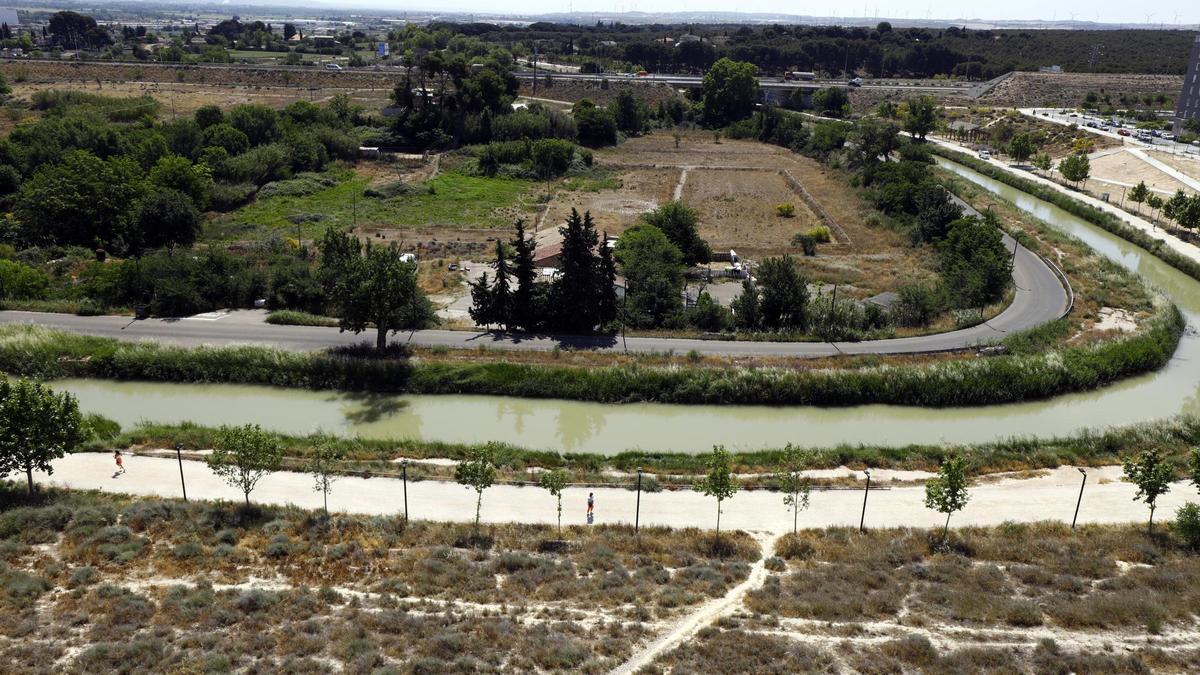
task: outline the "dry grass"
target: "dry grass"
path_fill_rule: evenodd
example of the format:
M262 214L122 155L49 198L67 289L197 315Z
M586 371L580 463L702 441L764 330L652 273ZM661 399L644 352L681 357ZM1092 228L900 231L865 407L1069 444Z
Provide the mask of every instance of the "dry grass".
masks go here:
M786 571L773 564L764 586L750 593L742 609L727 615L655 662L652 672L669 672L1074 673L1194 672L1200 664L1200 632L1195 609L1200 606L1200 558L1181 549L1168 535L1150 539L1141 528L1129 526L1086 526L1074 531L1056 522L956 530L944 545L939 530L887 529L861 534L849 528L809 531L779 539L775 553L787 559Z
M169 670L200 662L210 669L319 672L334 667L358 673L388 667L408 672L485 671L603 672L625 660L637 644L687 608L721 594L746 578L759 546L745 533L726 533L722 557L714 557L712 535L698 530L643 529L639 536L623 527L570 528L562 552L543 552L556 535L552 528L517 524L487 527L476 537L468 527L381 517L336 516L328 523L317 514L290 508L257 508L57 492L30 507L11 506L0 515L0 656L25 671L142 672ZM2 497L10 504L23 500L6 489Z

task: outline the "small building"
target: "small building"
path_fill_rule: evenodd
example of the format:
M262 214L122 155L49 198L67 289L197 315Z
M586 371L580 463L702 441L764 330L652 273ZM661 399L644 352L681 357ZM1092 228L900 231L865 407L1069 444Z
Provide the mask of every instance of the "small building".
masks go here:
M537 248L535 251L533 260L535 267L548 268L557 268L561 261L562 247L562 243L556 243Z
M1039 73L1054 74L1059 74L1063 73L1061 65L1050 65L1052 66L1039 67Z

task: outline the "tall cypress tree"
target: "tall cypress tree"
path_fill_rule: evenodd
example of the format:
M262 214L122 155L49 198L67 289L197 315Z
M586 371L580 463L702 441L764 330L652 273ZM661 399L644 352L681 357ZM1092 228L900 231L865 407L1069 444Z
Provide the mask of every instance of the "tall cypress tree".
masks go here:
M491 309L493 322L502 325L507 331L513 324L513 300L509 275L510 271L507 257L501 240L497 240L495 252L496 259L493 265L496 271L495 282L491 291Z
M512 243L515 252L513 262L513 274L517 285L513 295L512 309L513 325L527 331L535 329L538 323L538 309L535 305L535 294L536 272L534 264L534 240L525 236L524 219L518 219L515 224L516 236Z
M492 306L493 297L487 272L485 272L475 281L470 283L470 292L472 300L472 304L468 311L469 315L478 326L486 326L495 322Z
M602 329L613 322L617 316L617 301L615 289L616 273L616 267L612 250L608 245L607 232L601 239L599 250L599 285L597 289L598 297L598 320Z
M598 322L599 305L596 301L597 295L598 262L595 253L598 238L593 226L590 214L582 218L574 207L565 225L559 229L562 239L559 269L560 275L554 285L555 312L556 316L555 327L560 330L578 333L591 332Z

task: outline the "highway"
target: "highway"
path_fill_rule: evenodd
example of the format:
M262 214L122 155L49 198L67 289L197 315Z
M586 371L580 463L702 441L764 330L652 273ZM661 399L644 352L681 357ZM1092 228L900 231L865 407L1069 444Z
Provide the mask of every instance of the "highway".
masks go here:
M1037 255L1018 245L1015 252L1013 277L1016 290L1012 304L991 321L974 327L933 335L858 342L764 342L652 337L538 335L445 330L426 330L399 334L393 339L417 346L471 349L485 346L492 349L546 351L557 348L614 352L667 353L683 354L692 351L711 356L820 357L844 354L919 354L970 349L1000 340L1010 333L1038 326L1061 317L1070 305L1070 295L1058 273ZM65 314L4 311L0 313L0 324L34 324L56 329L128 341L153 341L184 346L256 344L296 351L311 351L372 341L374 334L341 333L335 328L272 325L261 322L261 314L248 312L197 318L132 320L121 316L83 317ZM1015 243L1006 236L1006 244L1011 247Z

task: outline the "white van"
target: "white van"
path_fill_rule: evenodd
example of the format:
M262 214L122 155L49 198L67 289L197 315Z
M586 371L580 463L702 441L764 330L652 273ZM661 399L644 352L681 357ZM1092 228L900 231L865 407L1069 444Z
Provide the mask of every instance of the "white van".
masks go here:
M991 160L991 155L988 150L980 150L978 154L978 158L982 160Z

